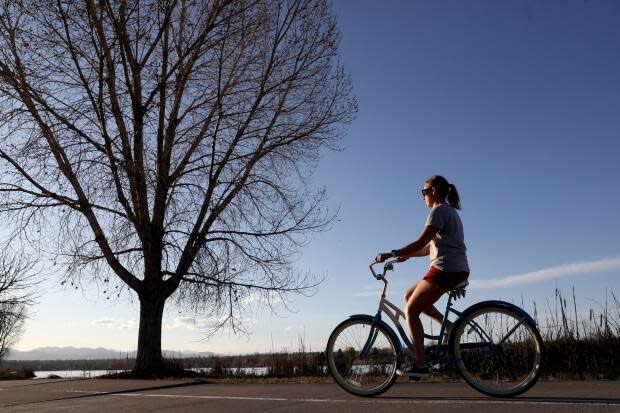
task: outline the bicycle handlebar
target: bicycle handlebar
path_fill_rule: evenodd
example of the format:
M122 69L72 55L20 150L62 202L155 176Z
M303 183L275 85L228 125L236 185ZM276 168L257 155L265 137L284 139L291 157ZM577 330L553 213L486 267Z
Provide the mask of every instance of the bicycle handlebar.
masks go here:
M383 273L379 274L376 273L373 267L376 265L381 264L380 262L373 261L370 265L369 267L374 277L378 280L380 280L385 279L385 275L388 270L392 270L393 268L393 263L395 263L399 261L396 259L391 259L393 260L388 260L384 262L384 264Z

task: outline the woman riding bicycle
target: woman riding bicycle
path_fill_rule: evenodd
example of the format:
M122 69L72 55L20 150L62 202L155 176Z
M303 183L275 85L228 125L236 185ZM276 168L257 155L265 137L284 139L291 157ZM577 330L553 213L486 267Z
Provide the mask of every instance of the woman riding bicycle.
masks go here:
M441 324L444 316L432 305L444 294L469 277L469 271L462 223L456 210L461 208L459 196L455 186L451 184L443 176L435 175L425 181L422 191L422 195L427 207L431 208L423 231L417 240L402 248L393 250L389 253L377 254L376 262L382 262L389 258L394 257L401 262L413 257L430 255L430 268L424 278L411 286L405 293L405 314L410 334L415 344L415 363L399 371L397 374L422 378L430 376L429 366L425 358L424 349L424 330L419 315L423 312Z

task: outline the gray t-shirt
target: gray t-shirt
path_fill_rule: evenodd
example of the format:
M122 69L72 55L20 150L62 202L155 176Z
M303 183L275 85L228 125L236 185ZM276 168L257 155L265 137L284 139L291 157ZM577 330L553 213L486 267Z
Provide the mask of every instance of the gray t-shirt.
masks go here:
M464 241L464 234L461 220L455 208L447 203L443 203L433 208L430 212L425 225L432 225L440 230L430 242L430 261L431 266L445 272L469 272L469 268L466 253L466 247Z

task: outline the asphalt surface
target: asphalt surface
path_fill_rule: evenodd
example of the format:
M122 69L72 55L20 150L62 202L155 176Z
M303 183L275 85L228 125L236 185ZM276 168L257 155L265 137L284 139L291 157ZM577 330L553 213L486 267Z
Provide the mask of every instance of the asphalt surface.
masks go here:
M500 399L483 396L463 383L440 384L436 383L398 383L387 392L377 398L360 398L346 393L335 384L222 384L188 380L181 381L80 379L76 380L52 380L0 381L0 412L221 412L335 412L339 413L352 412L358 413L367 412L464 412L468 411L485 412L620 412L620 381L594 382L541 382L525 394L512 399Z

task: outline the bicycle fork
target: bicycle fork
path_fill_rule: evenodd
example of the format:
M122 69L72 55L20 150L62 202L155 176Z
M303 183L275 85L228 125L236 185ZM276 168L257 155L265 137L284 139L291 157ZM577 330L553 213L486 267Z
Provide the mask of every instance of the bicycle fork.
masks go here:
M375 317L372 322L370 332L365 344L360 354L361 357L366 357L373 346L376 340L378 333L378 328L376 327L381 319L380 311Z

